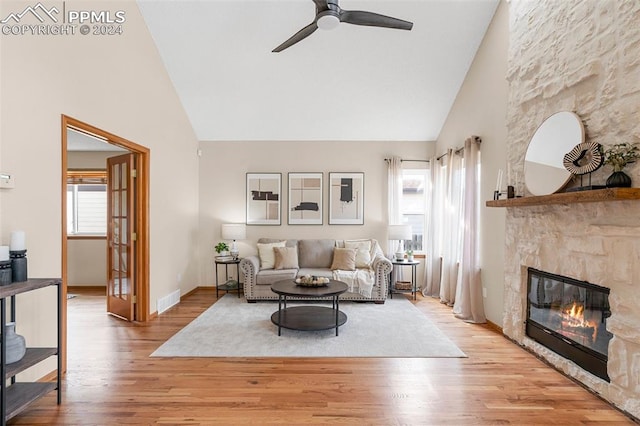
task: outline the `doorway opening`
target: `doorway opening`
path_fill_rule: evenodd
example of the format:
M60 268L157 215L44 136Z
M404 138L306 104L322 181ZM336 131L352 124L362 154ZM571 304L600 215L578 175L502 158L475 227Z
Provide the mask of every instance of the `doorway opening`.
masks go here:
M126 270L121 263L115 264L112 256L106 265L107 277L113 276L115 271L115 279L107 279L106 285L108 290L105 296L123 298L122 288L127 289L131 308L130 315L115 315L137 322L146 322L149 318L149 164L150 149L68 116L62 115L62 274L63 298L66 302L69 282L68 262L69 258L68 235L68 209L75 208L69 199L68 185L70 174L67 154L74 135L80 135L109 147L106 151L122 151L113 153L114 156L127 152L131 158L131 170L134 177L127 186L130 190L126 195L130 209L130 221L124 223L122 215L116 214L117 223L121 225L126 224L127 238L119 232L123 227L118 227L115 233L110 222L107 226L108 232L103 233L102 240L107 239L107 250L114 250L117 259L128 258L128 265L136 265ZM67 315L67 304L63 302L62 348L63 367L66 371ZM122 253L123 242L132 246L126 253ZM121 186L117 186L117 196L124 195ZM130 274L127 280L122 279L122 270ZM118 185L122 183L120 169L117 173ZM111 204L113 194L109 193L105 195ZM114 210L109 210L110 218ZM114 171L107 170L109 175ZM111 188L112 181L108 181Z

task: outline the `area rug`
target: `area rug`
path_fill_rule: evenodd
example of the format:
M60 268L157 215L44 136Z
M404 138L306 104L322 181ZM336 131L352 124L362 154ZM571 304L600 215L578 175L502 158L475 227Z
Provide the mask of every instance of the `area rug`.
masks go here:
M467 357L464 353L406 298L388 299L385 304L342 302L339 309L347 314L347 322L339 328L339 336L335 336L335 330L311 331L296 331L283 328L280 337L277 333L277 327L270 320L272 313L278 309L277 302L265 302L249 303L232 295L226 295L157 349L151 356L156 357L416 357ZM289 302L287 306L295 306L302 303Z

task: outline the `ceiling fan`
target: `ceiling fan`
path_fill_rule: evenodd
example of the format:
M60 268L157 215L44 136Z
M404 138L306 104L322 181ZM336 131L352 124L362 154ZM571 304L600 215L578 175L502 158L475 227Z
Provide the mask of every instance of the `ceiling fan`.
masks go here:
M316 6L316 15L314 21L310 24L303 28L279 46L275 48L272 52L279 52L297 43L310 35L319 28L324 29L330 29L335 28L341 22L357 25L381 27L408 30L412 29L413 23L399 19L366 11L352 11L341 9L338 4L338 0L313 0Z

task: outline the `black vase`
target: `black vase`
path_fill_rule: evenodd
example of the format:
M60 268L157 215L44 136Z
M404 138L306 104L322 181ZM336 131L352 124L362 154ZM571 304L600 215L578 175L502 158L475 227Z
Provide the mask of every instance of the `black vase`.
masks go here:
M627 174L622 171L617 171L612 173L609 177L606 182L606 187L631 187L631 178Z

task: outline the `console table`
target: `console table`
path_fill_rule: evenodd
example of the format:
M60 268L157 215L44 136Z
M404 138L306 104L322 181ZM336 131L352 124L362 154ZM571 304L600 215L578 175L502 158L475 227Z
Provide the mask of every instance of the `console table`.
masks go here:
M22 359L12 364L6 364L6 349L4 332L0 336L0 376L3 380L0 386L0 424L5 425L7 421L18 414L30 404L53 390L57 390L57 405L61 404L61 373L62 369L60 351L61 346L62 296L61 279L31 279L21 282L16 282L8 285L0 286L0 328L4 331L6 323L6 298L11 300L10 319L14 323L16 316L15 295L51 286L57 286L57 346L48 348L35 348L27 347L26 353ZM16 383L15 376L19 373L51 357L57 355L57 373L55 382ZM10 379L10 384L6 385L6 379ZM24 316L28 315L28 311Z

